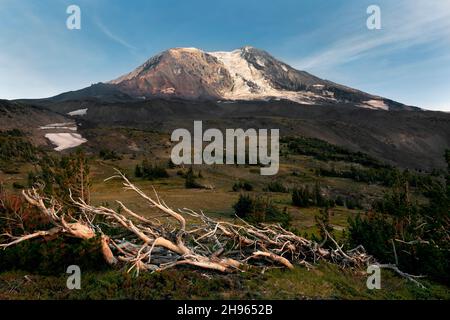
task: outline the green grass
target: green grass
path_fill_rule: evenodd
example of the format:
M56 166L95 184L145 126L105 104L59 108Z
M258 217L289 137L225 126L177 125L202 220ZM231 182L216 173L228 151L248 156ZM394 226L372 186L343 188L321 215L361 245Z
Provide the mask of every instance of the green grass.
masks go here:
M334 265L326 263L321 263L317 268L310 270L298 267L294 271L280 270L275 270L267 274L267 282L271 285L270 290L270 294L281 299L294 299L298 298L319 299L396 299L450 299L450 291L446 287L426 282L427 289L421 289L414 284L405 279L400 278L389 271L385 270L381 271L381 290L368 290L366 284L367 276L363 270L343 270Z
M299 266L292 270L277 269L269 270L262 274L256 271L238 274L222 274L183 268L172 269L159 273L142 273L138 278L117 270L102 272L90 272L82 273L81 290L70 290L66 288L67 275L49 276L33 275L18 271L0 274L0 299L142 299L146 300L157 299L315 299L443 299L450 300L450 292L448 288L424 281L428 289L421 289L414 284L382 269L381 290L369 290L366 286L366 274L361 270L343 270L327 263L321 263L311 270Z
M365 285L366 277L364 270L343 270L324 262L313 269L309 270L297 266L294 271L276 269L268 270L263 274L255 272L227 275L186 268L179 268L156 274L146 273L137 278L117 270L100 272L86 271L82 276L82 290L69 291L66 287L67 275L41 275L15 271L0 273L0 299L450 299L449 288L424 281L428 289L424 290L388 271L382 270L382 290L368 290ZM262 191L274 178L260 175L258 167L228 165L206 166L194 166L195 173L201 170L203 178L198 179L200 183L214 186L214 190L186 189L184 179L176 174L179 168L168 170L170 178L151 181L133 178L134 167L143 160L144 155L133 156L129 150L129 139L133 138L139 148L145 151L145 156L160 162L168 159L167 138L156 133L122 129L118 131L113 139L105 137L104 146L112 150L119 140L122 149L118 152L130 152L123 154L122 160L101 161L94 159L91 163L92 183L91 198L94 205L109 203L110 207L117 208L116 200L120 200L134 211L145 216L162 215L131 191L124 191L120 180L103 181L115 173L113 168L118 168L127 174L135 184L151 195L154 186L163 200L174 209L185 208L200 210L217 219L234 220L232 205L237 201L240 192L232 192L233 183L240 180L249 181L255 189L249 194L260 194L271 197L281 211L285 206L292 217L291 225L303 234L319 234L313 218L320 212L319 207L299 208L292 206L291 193L270 193ZM275 179L290 188L303 184L313 184L317 181L332 194L360 195L366 199L373 199L381 196L386 189L381 186L355 182L349 179L329 177L317 177L314 170L327 163L306 155L290 155L281 159L280 171ZM348 218L357 214L358 210L350 210L344 207L331 208L330 222L338 240L348 224ZM32 164L22 164L16 174L7 174L0 172L0 179L9 191L18 192L12 189L12 182L26 183L28 171L33 169ZM346 164L335 162L336 169ZM151 145L148 150L143 147L147 145Z

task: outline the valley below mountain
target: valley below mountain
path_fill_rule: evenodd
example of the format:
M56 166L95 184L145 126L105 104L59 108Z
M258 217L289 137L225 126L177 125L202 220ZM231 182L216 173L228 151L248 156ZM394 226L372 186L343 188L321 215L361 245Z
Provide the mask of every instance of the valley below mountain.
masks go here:
M76 121L82 125L77 128L81 133L88 128L112 128L119 127L152 130L168 133L177 128L192 129L194 120L202 120L205 126L219 129L234 128L279 128L281 136L297 135L322 139L333 144L345 146L352 150L366 152L387 163L407 168L428 170L444 167L443 153L450 144L450 114L430 111L389 111L358 108L348 104L336 105L303 105L290 101L235 101L231 102L197 101L159 98L144 101L132 100L125 102L104 102L93 99L58 102L32 101L33 105L41 112L66 121ZM69 117L68 113L85 108L87 114ZM85 145L96 150L96 134ZM40 139L41 132L33 130L35 137Z

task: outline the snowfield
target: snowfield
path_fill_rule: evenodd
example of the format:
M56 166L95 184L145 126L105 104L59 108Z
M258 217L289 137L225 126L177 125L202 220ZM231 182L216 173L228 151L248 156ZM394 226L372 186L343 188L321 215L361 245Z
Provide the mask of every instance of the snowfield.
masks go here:
M238 49L230 52L223 51L219 52L209 52L207 53L217 58L225 66L232 78L234 85L231 91L223 92L224 99L235 100L247 100L245 99L266 100L276 98L291 100L303 104L313 104L322 97L311 92L299 92L275 89L260 70L256 69L252 64L242 57L242 50ZM264 66L264 61L259 58L257 62L260 66Z
M67 149L76 147L88 141L79 134L77 133L49 133L44 136L57 147L54 148L55 151L61 151Z
M87 114L88 108L84 108L86 109L80 109L72 111L67 113L70 116L83 116Z
M364 101L364 104L360 106L362 107L372 109L378 109L385 110L389 110L389 106L385 104L383 100L370 100L368 101Z

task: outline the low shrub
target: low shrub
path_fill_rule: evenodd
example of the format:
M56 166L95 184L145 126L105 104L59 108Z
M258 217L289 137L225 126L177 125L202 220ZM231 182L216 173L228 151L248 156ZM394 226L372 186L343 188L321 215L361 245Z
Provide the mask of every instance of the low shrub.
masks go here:
M159 164L152 164L150 163L146 160L144 160L141 165L136 165L134 173L135 177L139 178L143 178L149 180L161 179L168 178L169 176L168 172L166 171L165 167Z
M201 189L205 187L197 181L198 175L196 176L194 172L192 167L190 167L190 168L186 174L184 175L185 181L185 187L188 189Z
M242 191L252 191L253 189L253 187L251 183L246 181L239 181L233 184L232 190L235 192Z
M237 202L233 205L233 209L234 209L237 216L254 223L275 222L281 223L285 227L289 226L291 218L286 208L282 211L277 208L269 198L264 198L260 196L252 196L244 194L241 194Z
M270 182L264 189L264 191L268 192L283 193L288 193L289 191L290 190L281 183L282 182L276 181L272 181L274 182Z
M83 270L104 270L108 267L101 252L101 247L100 240L96 238L88 240L83 240L65 237L62 236L49 242L42 239L36 239L22 242L5 250L0 250L0 271L20 270L47 275L54 275L63 273L71 265L78 265Z
M113 161L122 159L122 157L120 154L113 150L106 149L102 149L99 153L99 157L104 160L113 160Z
M293 189L292 194L292 202L294 206L305 208L310 206L325 207L335 207L335 201L326 197L322 195L320 185L316 184L312 190L307 186L301 186Z

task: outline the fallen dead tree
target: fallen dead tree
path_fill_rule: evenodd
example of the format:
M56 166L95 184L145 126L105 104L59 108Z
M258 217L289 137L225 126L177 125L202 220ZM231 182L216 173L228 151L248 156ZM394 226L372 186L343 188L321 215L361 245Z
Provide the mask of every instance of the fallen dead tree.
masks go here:
M197 212L186 208L174 211L160 198L155 190L152 198L133 184L118 170L116 175L110 178L121 178L125 189L135 192L148 205L164 214L169 220L163 223L158 218L147 218L133 211L120 201L116 201L120 209L116 210L102 206L93 206L80 199L70 199L79 210L77 218L65 216L61 206L54 199L45 199L34 189L22 192L28 203L38 208L40 212L51 221L53 227L48 230L15 236L7 233L2 235L10 240L0 245L4 249L24 241L39 237L54 237L60 234L83 239L100 238L102 252L105 259L110 265L121 264L127 266L128 272L159 271L181 265L188 265L199 268L223 272L244 271L253 266L268 267L284 267L292 270L297 263L311 269L317 261L325 260L343 267L363 267L376 261L361 247L345 251L325 229L326 236L334 243L335 248L325 248L320 244L292 233L279 225L262 224L258 226L252 225L238 218L235 223L213 219L202 212Z

